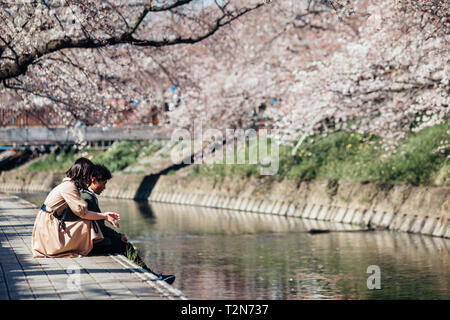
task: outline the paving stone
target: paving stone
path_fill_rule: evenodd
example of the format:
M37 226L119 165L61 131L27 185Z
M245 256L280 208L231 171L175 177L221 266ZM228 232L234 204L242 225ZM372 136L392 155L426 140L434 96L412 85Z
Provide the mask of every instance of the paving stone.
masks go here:
M85 300L86 298L83 294L74 292L72 291L66 291L62 290L58 292L61 300Z
M142 280L135 271L140 268L122 256L98 256L78 258L33 258L31 248L31 233L34 223L36 208L29 210L21 206L30 206L25 202L17 202L18 197L0 194L0 208L21 208L19 217L16 210L0 210L0 239L1 243L0 252L0 299L123 299L174 299L185 298L183 294L167 284L155 283ZM70 273L71 268L79 272ZM121 269L125 272L116 272Z

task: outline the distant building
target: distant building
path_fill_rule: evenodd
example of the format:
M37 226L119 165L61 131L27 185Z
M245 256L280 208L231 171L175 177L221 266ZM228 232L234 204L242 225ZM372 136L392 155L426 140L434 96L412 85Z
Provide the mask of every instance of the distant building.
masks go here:
M52 109L48 107L43 107L41 108L36 108L32 110L28 110L12 108L0 108L0 127L24 127L45 126L49 126L53 127L64 126L64 123Z
M111 107L110 112L105 113L100 111L90 110L85 110L82 117L77 118L77 113L70 115L70 126L78 127L81 124L88 126L116 126L121 127L125 126L146 125L158 126L165 121L165 103L155 104L151 104L147 102L139 102L134 100L128 101L121 99L110 99L105 102ZM51 106L34 107L29 109L18 108L13 100L2 104L0 98L0 127L15 127L19 128L28 127L67 127L67 119L62 116Z

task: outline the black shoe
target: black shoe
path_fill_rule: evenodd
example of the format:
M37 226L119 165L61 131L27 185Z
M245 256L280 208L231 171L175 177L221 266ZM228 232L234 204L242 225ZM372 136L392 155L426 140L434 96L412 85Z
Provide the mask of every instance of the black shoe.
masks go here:
M153 273L158 279L155 280L161 280L167 282L168 284L172 284L175 280L176 277L173 275L166 275Z

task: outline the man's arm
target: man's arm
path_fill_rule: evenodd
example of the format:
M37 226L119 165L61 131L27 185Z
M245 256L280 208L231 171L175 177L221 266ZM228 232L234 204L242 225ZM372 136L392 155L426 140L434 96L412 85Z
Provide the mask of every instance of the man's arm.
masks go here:
M85 200L88 206L88 210L97 212L101 212L101 211L95 200L94 196L88 192L84 190L83 190L81 191L80 192L81 198ZM105 224L104 220L98 220L97 222L104 236L117 239L121 239L122 235L111 228L105 225Z

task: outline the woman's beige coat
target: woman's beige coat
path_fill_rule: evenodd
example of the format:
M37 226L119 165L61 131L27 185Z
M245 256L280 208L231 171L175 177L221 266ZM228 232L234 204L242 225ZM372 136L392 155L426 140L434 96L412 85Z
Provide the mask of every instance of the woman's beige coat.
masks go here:
M37 215L34 226L32 236L32 248L34 257L73 257L86 256L93 249L93 243L102 240L103 236L99 227L97 234L94 230L93 224L98 222L91 220L82 219L87 211L87 203L80 197L80 193L71 179L66 177L63 182L54 188L48 195L44 203L47 208L47 212L40 210ZM55 211L59 216L68 205L73 213L79 216L82 220L65 222L66 228L63 231L59 224L59 220L52 215Z

